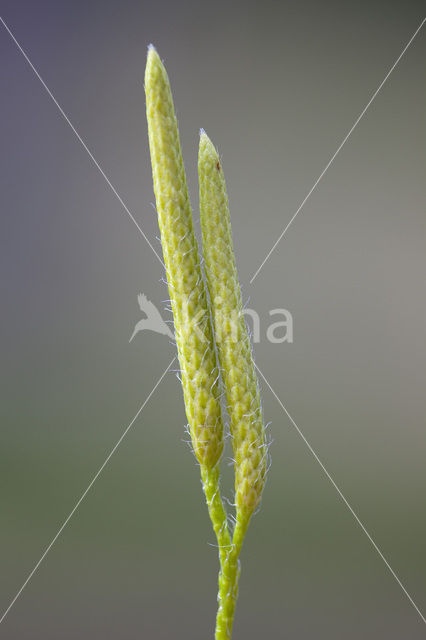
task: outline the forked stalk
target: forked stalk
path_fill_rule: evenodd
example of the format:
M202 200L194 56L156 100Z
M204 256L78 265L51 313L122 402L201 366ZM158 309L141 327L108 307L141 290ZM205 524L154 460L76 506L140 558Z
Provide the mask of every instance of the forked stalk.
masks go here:
M155 49L151 46L148 52L145 80L149 139L155 196L181 372L185 406L194 453L199 463L203 487L210 517L218 542L220 567L216 640L230 640L238 591L239 556L249 521L260 500L265 480L267 451L259 391L251 350L251 346L242 312L241 298L232 243L226 187L218 155L205 133L201 134L199 157L200 206L205 268L210 297L210 308L199 259L174 107L167 73ZM236 524L231 538L219 486L220 472L219 465L223 450L223 428L220 400L222 388L225 394L235 460L235 482Z

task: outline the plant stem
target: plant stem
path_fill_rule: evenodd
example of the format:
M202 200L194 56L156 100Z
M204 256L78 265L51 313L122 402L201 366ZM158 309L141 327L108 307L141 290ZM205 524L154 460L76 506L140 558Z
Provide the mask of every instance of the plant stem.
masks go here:
M210 297L210 304L203 278L195 235L176 118L168 75L154 47L149 46L145 78L147 119L154 186L165 266L173 314L186 411L193 449L199 463L210 518L217 538L220 562L218 604L215 640L231 640L240 571L239 556L250 519L261 498L267 468L267 448L258 383L251 350L251 344L244 318L232 240L226 185L218 154L205 132L201 133L199 154L200 212L206 274ZM231 537L219 487L219 465L224 446L221 407L222 387L225 393L234 453L236 523Z
M238 558L242 542L242 537L238 535L238 544L234 544L230 537L226 514L220 494L219 483L219 468L217 464L213 469L201 468L201 475L209 513L217 539L219 551L220 570L219 575L218 609L216 621L216 629L215 636L216 640L230 640L232 632L232 627L235 608L238 592L238 582L240 571Z
M249 520L248 518L243 520L237 520L233 536L232 543L224 557L221 561L221 570L219 576L219 589L218 600L219 604L216 621L215 640L231 640L233 623L236 604L238 596L238 586L240 574L240 562L239 557Z
M227 522L227 516L223 504L220 492L219 483L219 464L214 467L209 469L202 465L201 472L203 487L206 498L209 514L217 540L219 549L219 558L221 565L232 545Z
M237 595L238 579L239 575L238 556L235 556L234 547L230 537L226 514L220 494L219 481L219 464L212 469L201 466L201 476L209 513L217 539L219 551L220 570L219 575L218 609L216 623L216 640L230 640L232 631L232 625Z

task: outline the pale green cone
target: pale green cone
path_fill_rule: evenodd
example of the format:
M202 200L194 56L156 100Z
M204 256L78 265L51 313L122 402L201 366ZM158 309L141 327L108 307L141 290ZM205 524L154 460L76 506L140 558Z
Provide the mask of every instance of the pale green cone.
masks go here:
M226 587L230 565L229 554L232 547L225 513L219 489L219 462L223 448L223 431L219 398L220 385L206 292L201 272L188 194L175 113L167 74L155 49L149 48L145 78L148 127L154 186L162 244L175 327L175 332L182 377L185 405L194 451L200 464L201 477L211 520L218 541L220 565L219 584ZM229 607L223 598L219 605L219 613L227 626ZM217 635L217 640L228 639L230 635Z
M266 471L266 443L259 394L248 335L242 314L241 296L235 267L225 183L216 151L206 135L201 138L199 161L201 216L206 270L211 299L210 309L200 266L174 108L167 74L155 49L149 48L145 79L148 127L154 186L162 244L175 327L175 332L182 377L185 404L193 448L200 465L201 476L210 516L218 542L220 565L216 640L230 640L238 589L240 550L250 518L261 497ZM216 359L215 342L220 363L229 413L235 460L236 523L231 540L219 488L219 462L223 448L223 430L221 417L219 368ZM213 317L214 341L210 310Z
M223 432L219 399L220 389L216 359L206 293L201 271L182 157L176 117L167 73L154 47L149 47L145 76L146 107L154 187L162 245L175 328L175 333L180 364L186 412L194 451L200 464L212 469L219 461L223 447Z
M218 153L207 135L201 131L198 166L200 195L200 211L205 269L211 302L214 332L230 421L230 428L235 460L235 494L237 522L233 543L240 547L250 517L260 502L267 469L267 446L257 377L252 356L252 348L244 318L232 240L228 200L225 181Z

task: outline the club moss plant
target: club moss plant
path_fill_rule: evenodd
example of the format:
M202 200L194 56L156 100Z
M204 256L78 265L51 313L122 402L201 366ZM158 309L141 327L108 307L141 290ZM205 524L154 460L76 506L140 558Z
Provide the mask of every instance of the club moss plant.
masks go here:
M250 519L260 502L266 476L267 450L258 383L253 360L251 345L244 319L232 241L227 192L222 167L216 150L203 130L200 136L198 167L200 192L200 211L207 292L197 247L175 112L167 72L152 44L148 50L145 78L146 106L154 189L178 353L186 412L193 450L200 467L201 478L210 517L218 542L220 566L215 640L230 640L238 591L240 552ZM225 398L234 455L235 481L235 524L231 530L223 503L220 488L220 461L223 450L222 394Z

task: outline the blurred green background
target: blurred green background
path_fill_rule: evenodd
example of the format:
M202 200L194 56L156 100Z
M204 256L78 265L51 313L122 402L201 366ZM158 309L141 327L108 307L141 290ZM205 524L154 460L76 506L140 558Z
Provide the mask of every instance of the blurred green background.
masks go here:
M425 106L426 28L419 34L253 284L251 277L424 17L422 2L223 2L3 0L1 14L152 243L160 251L146 129L143 78L147 44L155 43L171 77L198 234L196 163L199 127L204 127L220 150L229 190L235 247L244 299L261 315L262 338L255 350L255 360L421 610L426 613L425 417ZM2 25L0 24L2 165L1 268L2 327L0 509L1 610L5 610L176 352L166 337L145 331L127 343L140 314L136 295L143 291L161 310L168 296L162 268ZM213 637L218 560L196 466L185 440L183 399L178 379L169 372L0 627L2 639L194 639ZM273 461L261 511L253 521L244 551L234 640L266 638L330 639L424 639L425 625L268 389L262 384L265 416L271 423ZM270 345L265 337L269 309L286 307L294 318L294 344ZM227 496L233 495L229 468L225 482Z

